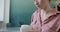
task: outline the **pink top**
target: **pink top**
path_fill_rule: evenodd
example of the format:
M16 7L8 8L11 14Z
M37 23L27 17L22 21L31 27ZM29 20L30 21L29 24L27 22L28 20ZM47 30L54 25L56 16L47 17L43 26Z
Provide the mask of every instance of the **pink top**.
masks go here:
M44 21L41 21L41 10L38 9L38 10L33 13L31 21L32 21L31 24L32 28L40 31L41 32L58 32L59 31L60 32L59 30L60 28L60 12L54 11L51 12Z

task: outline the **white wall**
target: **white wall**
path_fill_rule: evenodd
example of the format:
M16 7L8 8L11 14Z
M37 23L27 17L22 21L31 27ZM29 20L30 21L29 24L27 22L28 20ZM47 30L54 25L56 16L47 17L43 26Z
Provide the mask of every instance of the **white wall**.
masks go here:
M5 23L9 23L9 16L10 4L10 0L3 0L5 1L4 4L4 11L5 9L4 13L5 11L4 16L4 21Z
M4 21L4 0L0 0L0 21Z
M0 31L3 30L1 31L6 30L6 24L9 23L9 14L10 4L10 0L4 0L4 21L0 21Z

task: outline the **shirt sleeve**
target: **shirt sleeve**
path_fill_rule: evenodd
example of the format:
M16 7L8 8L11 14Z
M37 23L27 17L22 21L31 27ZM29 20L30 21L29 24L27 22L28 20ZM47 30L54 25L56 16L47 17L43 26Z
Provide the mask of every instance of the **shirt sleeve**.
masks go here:
M38 29L40 27L40 23L41 22L37 21L38 14L36 10L32 15L31 19L31 23L30 26L34 29Z
M37 13L36 12L36 11L32 14L31 19L31 25L30 23L31 27L35 22L36 18L35 20L36 17L35 17Z
M32 15L31 18L31 24L30 25L34 24L32 23L34 19L34 15Z
M36 11L32 14L31 19L31 24L29 25L33 26L36 26L37 21L36 17L37 19L37 11Z

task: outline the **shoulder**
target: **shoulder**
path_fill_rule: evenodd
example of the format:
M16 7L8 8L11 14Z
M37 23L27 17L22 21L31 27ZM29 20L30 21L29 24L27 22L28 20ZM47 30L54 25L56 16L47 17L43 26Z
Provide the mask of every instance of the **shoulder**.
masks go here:
M38 18L40 18L40 10L36 10L32 15L31 17L31 21L33 21L34 19L34 21Z
M39 15L40 14L40 10L36 10L32 15L33 16Z

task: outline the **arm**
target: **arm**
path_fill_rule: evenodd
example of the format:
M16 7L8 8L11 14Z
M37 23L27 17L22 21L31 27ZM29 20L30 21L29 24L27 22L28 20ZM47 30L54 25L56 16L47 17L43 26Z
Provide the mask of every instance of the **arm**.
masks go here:
M31 25L32 29L28 31L31 32L39 32L40 30L40 22L37 22L37 15L38 17L37 13L38 14L36 10L35 14L34 12L31 18Z

